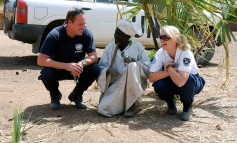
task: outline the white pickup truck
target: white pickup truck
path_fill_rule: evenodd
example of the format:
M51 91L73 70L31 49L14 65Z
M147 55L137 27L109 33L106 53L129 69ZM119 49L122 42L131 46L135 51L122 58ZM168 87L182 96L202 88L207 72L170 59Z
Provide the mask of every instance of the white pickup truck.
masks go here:
M4 7L4 33L9 36L9 38L27 43L32 44L32 53L38 53L40 47L49 31L65 22L66 12L73 7L77 7L83 9L86 15L87 21L87 25L90 29L92 31L96 47L101 48L105 47L113 38L114 31L116 27L116 19L118 12L117 6L114 2L114 0L5 0ZM135 39L142 43L146 48L155 48L151 33L145 21L144 12L142 11L131 20L136 21L141 27L144 34L142 37ZM201 63L206 63L211 59L214 54L215 48L215 44L212 44L208 50L205 49L201 51L199 61ZM158 40L159 32L158 27L160 26L155 25L157 33L154 34ZM125 7L126 12L130 7ZM123 19L127 19L126 14ZM123 6L119 5L120 9ZM124 0L127 1L133 1L131 0ZM110 1L110 4L107 2Z
M87 21L87 25L92 32L97 47L104 47L113 39L113 35L116 27L117 7L113 0L110 0L110 5L107 0L68 0L9 0L4 7L4 31L9 37L9 38L31 44L33 45L33 53L37 53L41 44L44 40L49 31L65 22L66 15L68 10L74 7L82 8L86 15ZM131 19L141 25L144 35L137 39L147 48L154 48L152 37L150 31L146 31L144 19L144 14L142 10L137 16ZM123 17L126 19L126 16Z

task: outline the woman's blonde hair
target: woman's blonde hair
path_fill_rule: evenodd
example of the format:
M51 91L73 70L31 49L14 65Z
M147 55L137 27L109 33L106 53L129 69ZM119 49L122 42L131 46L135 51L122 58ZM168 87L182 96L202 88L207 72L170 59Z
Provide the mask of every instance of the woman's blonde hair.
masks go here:
M186 38L183 34L181 34L178 28L174 26L165 26L161 28L161 31L164 31L167 35L168 36L172 39L176 40L177 44L178 47L183 51L188 50L190 47Z

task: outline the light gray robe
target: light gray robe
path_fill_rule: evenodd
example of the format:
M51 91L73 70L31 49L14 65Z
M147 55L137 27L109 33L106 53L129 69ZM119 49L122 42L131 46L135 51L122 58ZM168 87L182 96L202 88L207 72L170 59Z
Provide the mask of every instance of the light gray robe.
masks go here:
M98 109L98 113L102 115L110 117L114 115L122 113L130 108L140 96L144 94L144 90L146 89L147 85L147 80L149 71L150 63L149 59L145 50L143 46L138 42L132 41L131 45L128 45L124 50L124 55L134 58L137 62L132 62L128 64L124 64L123 59L121 55L121 51L118 49L116 57L112 66L112 68L117 69L121 76L117 77L112 77L110 74L106 72L111 62L113 56L114 50L116 45L114 43L110 43L106 48L100 60L99 65L102 70L100 75L98 79L98 85L102 93L102 95ZM113 81L112 85L108 87L112 80Z

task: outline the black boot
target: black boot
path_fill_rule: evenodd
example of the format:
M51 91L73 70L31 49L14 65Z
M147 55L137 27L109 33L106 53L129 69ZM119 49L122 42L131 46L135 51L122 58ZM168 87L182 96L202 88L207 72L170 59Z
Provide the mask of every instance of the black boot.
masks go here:
M82 103L82 95L77 95L73 92L71 92L69 96L68 97L68 98L70 101L75 103L77 109L87 109L87 106Z
M62 95L60 91L53 91L55 92L50 91L50 95L51 99L50 108L52 110L56 110L60 109L60 102Z
M175 100L171 100L173 101L166 101L167 103L168 108L167 113L170 115L174 115L178 112L177 111Z
M192 104L190 103L183 103L183 111L181 115L180 116L180 120L185 121L189 121L192 117L192 112L193 114L192 108Z

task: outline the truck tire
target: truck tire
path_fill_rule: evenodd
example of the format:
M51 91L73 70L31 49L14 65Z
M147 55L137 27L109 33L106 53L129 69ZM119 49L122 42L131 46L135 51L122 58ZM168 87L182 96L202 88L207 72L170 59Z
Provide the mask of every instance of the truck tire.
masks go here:
M32 52L36 54L40 52L40 48L42 36L39 36L36 41L32 44Z
M197 62L198 65L204 65L208 63L212 58L215 52L215 40L212 38L205 46L202 50L198 55ZM206 37L203 37L200 31L196 30L194 32L196 36L200 41L204 38Z

